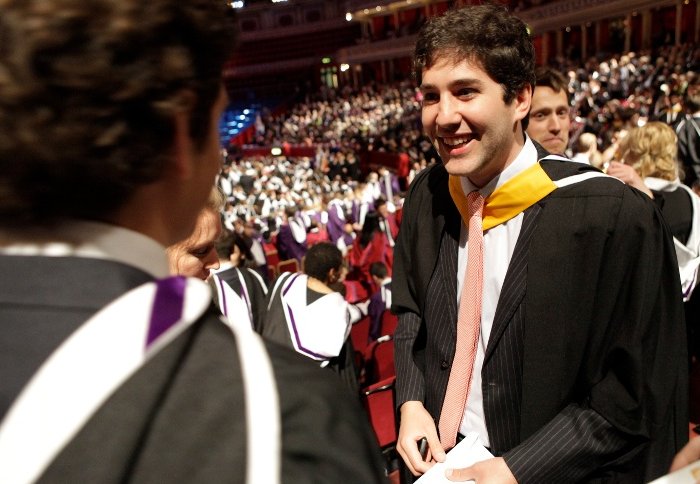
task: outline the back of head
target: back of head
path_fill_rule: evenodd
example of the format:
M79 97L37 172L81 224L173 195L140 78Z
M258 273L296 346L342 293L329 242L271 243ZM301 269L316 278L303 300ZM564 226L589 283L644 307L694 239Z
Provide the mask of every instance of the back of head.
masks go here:
M576 153L587 153L597 148L597 138L595 134L589 132L585 132L580 135L576 143L575 149Z
M669 180L673 180L679 176L678 169L676 135L673 129L665 123L655 121L648 123L641 127L636 127L630 130L626 137L620 141L620 154L625 163L633 166L642 178L653 177Z
M172 152L175 113L189 110L189 134L197 147L204 145L210 130L211 109L220 93L222 67L230 53L235 31L230 7L224 2L212 0L54 0L0 0L0 225L46 224L66 218L104 219L117 210L137 188L162 178Z
M370 264L369 271L370 275L374 276L381 280L385 279L388 275L388 270L386 264L379 262L374 262Z
M343 263L343 256L339 249L333 244L326 242L320 242L309 248L304 258L304 273L321 281L325 282L331 269L339 270Z
M504 7L495 5L472 5L449 11L443 15L429 19L419 33L414 53L414 73L420 85L423 70L432 67L438 60L445 59L458 63L464 60L476 63L496 82L504 88L504 101L509 104L526 84L534 86L535 80L535 51L525 23L508 12ZM523 121L525 129L527 117Z
M375 211L371 211L366 214L365 218L360 234L360 242L361 246L365 247L371 240L374 233L381 230L380 223L380 214Z

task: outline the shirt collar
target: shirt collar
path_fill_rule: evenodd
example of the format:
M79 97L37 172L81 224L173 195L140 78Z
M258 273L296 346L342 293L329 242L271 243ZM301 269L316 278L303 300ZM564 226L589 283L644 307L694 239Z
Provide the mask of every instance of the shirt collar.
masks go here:
M138 268L157 278L169 276L167 257L163 246L148 236L122 227L99 222L75 220L65 223L58 227L50 229L31 229L14 232L9 231L0 235L0 254L8 255L70 257L80 257L113 260Z

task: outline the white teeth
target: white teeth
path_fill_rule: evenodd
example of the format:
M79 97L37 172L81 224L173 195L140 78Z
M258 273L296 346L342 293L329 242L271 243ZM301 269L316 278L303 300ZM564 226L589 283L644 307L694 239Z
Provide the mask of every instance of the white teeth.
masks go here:
M471 137L461 137L459 138L454 138L446 139L448 138L443 138L443 143L450 146L455 146L469 142L471 139Z

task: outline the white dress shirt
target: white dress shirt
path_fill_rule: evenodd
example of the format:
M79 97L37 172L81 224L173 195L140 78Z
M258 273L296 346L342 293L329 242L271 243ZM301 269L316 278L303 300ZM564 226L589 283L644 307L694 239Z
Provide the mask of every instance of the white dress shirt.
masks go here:
M489 448L490 444L484 416L481 372L496 309L505 277L522 226L523 212L506 222L490 229L484 233L484 259L481 325L477 353L474 363L470 389L464 415L459 430L464 436L469 432L477 432L483 445ZM538 156L534 145L527 136L526 143L516 158L505 170L478 191L485 199L497 188L537 162ZM458 304L465 276L468 257L468 230L462 221L459 247L457 276L458 287L457 296ZM466 177L461 177L461 184L465 195L477 189Z

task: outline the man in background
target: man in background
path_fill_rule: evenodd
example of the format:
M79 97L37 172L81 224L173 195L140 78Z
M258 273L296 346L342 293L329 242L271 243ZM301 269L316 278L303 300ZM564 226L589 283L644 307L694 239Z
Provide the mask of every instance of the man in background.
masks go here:
M547 67L541 67L536 70L536 82L533 94L527 134L547 151L552 154L566 155L568 146L571 120L567 81L565 77L559 72Z

